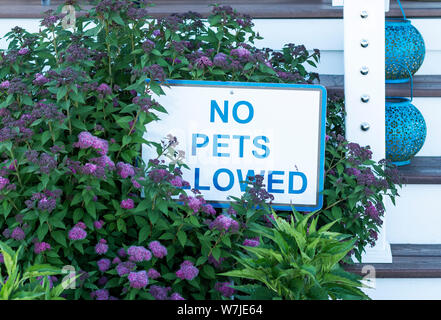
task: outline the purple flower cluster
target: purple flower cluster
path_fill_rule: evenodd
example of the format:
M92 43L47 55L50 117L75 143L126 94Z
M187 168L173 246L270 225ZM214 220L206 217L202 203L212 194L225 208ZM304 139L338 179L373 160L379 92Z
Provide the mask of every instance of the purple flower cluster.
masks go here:
M149 261L152 257L152 256L151 252L147 249L141 246L133 246L129 247L127 252L129 256L129 260L135 262Z
M48 211L49 213L53 211L56 207L57 203L57 199L61 197L62 191L63 190L57 189L52 191L48 190L43 191L45 192L39 193L34 193L30 199L25 201L26 206L30 209L35 207L35 203L37 203L37 208L42 211Z
M104 221L102 220L97 220L99 221L94 221L93 225L94 225L95 228L99 230L100 228L101 230L104 224Z
M8 184L9 186L10 180L7 178L5 178L0 176L0 190L4 189Z
M180 294L175 292L176 293L174 293L170 296L170 300L185 300Z
M95 291L94 290L91 294L91 297L96 299L97 300L109 300L109 291L106 289L100 289Z
M216 229L216 230L228 232L228 231L233 232L237 232L239 229L239 223L230 217L229 217L225 215L219 215L216 219L209 224L209 228L212 229Z
M116 166L117 172L119 176L120 176L124 179L131 177L135 175L135 171L132 165L121 162L118 162Z
M152 279L156 279L162 276L161 275L156 269L151 268L151 269L148 270L147 275L148 277Z
M98 268L101 272L105 272L106 271L110 268L110 264L111 264L110 260L106 258L104 258L97 261Z
M11 238L17 240L23 240L25 238L25 234L22 228L17 226L17 227L14 228L11 234Z
M106 155L108 151L108 143L107 141L94 136L88 132L86 131L82 131L78 136L78 142L75 143L74 146L79 148L82 149L92 148L96 150L98 154L102 155Z
M46 27L49 28L55 25L62 17L61 15L55 15L55 14L54 10L51 9L45 12L44 13L44 17L42 21L41 20L41 25Z
M203 69L207 67L212 67L213 65L213 63L210 58L209 58L205 56L201 56L195 60L195 64L196 68L201 69Z
M99 243L95 246L95 251L98 255L102 255L106 253L108 251L108 247L107 242L105 239L100 239Z
M130 287L138 289L140 289L147 286L149 281L148 282L148 277L146 271L141 271L137 272L130 272L130 275L129 273L128 278L130 283Z
M136 267L135 263L130 261L125 261L127 262L122 262L117 265L116 269L119 276L122 277L122 276L130 273Z
M361 147L359 144L355 143L348 143L347 148L348 146L349 154L348 161L352 162L354 164L359 165L363 163L364 161L372 159L372 151L368 148L370 147Z
M167 248L164 246L158 241L153 241L149 244L149 248L155 257L160 258L162 258L166 256L167 254Z
M187 260L182 263L181 262L180 268L177 272L176 270L176 276L181 279L192 280L197 277L198 273L199 275L199 271L194 265L191 261L190 261Z
M43 242L36 242L34 245L34 252L37 254L51 249L51 245L49 243Z
M235 292L235 289L231 288L231 287L233 284L233 282L217 282L214 288L221 293L221 295L228 298L232 296Z
M68 236L70 240L82 240L86 238L87 237L87 233L85 230L86 226L81 222L79 222L69 231Z
M260 241L258 237L251 239L246 238L243 243L244 246L252 247L256 247L260 245Z
M152 285L150 288L149 293L157 300L168 300L168 293L171 289L171 287L163 287L155 285Z
M145 53L148 54L155 48L155 42L154 42L150 40L147 40L142 43L142 47Z
M365 214L374 220L378 220L380 219L378 210L377 210L376 206L371 203L373 202L368 201L366 206L365 207Z
M33 84L38 86L42 86L50 81L50 80L43 75L39 73L38 72L35 76L35 81L34 79Z
M101 96L105 96L110 95L112 94L112 90L110 86L107 84L103 83L99 85L96 90Z
M261 175L256 175L254 176L250 176L249 175L248 180L252 182L252 187L248 190L248 194L251 196L252 201L256 204L260 203L274 200L274 196L271 194L267 192L263 183L264 177Z

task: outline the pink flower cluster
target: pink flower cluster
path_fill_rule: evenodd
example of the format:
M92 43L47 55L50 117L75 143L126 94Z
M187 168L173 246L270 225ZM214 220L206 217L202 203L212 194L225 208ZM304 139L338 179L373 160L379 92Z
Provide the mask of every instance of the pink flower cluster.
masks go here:
M126 199L122 200L120 206L122 207L120 208L127 209L133 209L134 207L134 203L133 199L127 198L129 199Z
M219 215L215 220L210 223L209 228L212 229L216 229L220 231L224 231L237 232L239 229L239 223L230 217L229 217L225 215Z
M162 258L166 256L167 254L167 248L162 245L161 244L159 241L154 241L149 244L149 248L152 252L154 256L158 258Z
M92 148L96 150L98 154L102 155L106 155L108 151L108 143L107 141L94 136L88 132L86 131L82 131L78 136L78 142L73 145L78 148L83 149Z

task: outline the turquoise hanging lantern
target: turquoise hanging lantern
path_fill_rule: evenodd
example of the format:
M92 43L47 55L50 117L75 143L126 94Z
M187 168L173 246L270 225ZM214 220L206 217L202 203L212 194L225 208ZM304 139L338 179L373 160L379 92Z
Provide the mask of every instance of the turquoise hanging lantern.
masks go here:
M426 137L427 130L424 118L420 111L412 104L413 96L413 80L409 69L408 74L411 81L411 98L397 97L386 97L386 158L398 166L410 164L411 159L420 151L424 144ZM404 69L406 67L400 66Z
M403 15L403 19L387 19L386 22L385 38L386 56L386 83L400 83L409 81L407 70L409 70L413 76L419 69L423 63L425 56L425 45L423 37L417 29L412 25L410 20L407 19L401 4L399 0L397 0ZM407 69L403 68L403 64Z

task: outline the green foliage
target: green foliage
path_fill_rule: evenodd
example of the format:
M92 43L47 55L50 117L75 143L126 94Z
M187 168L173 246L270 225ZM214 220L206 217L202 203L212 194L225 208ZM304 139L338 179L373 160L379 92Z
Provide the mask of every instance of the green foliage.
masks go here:
M51 266L46 264L37 264L27 267L25 271L21 272L19 265L19 257L22 251L22 246L15 252L8 246L4 243L0 241L0 252L2 256L6 274L0 273L0 300L59 300L64 298L59 297L63 292L75 279L75 277L66 279L57 286L52 288L50 277L61 273L60 269Z
M372 154L369 147L362 147L357 144L349 142L344 138L345 132L345 112L343 98L333 97L328 101L327 120L327 141L326 146L325 169L324 206L319 216L319 224L321 225L336 221L331 230L351 235L358 240L352 253L360 262L362 254L368 245L373 246L377 240L379 229L383 223L384 205L388 198L395 204L395 198L399 196L397 187L401 185L401 179L397 167L384 160L376 162L371 159Z
M328 224L317 229L318 218L313 218L314 213L303 215L295 211L289 222L274 213L274 227L270 228L257 225L252 226L251 229L258 233L267 241L264 245L257 247L243 247L247 253L239 253L236 259L240 268L222 274L222 275L252 280L252 284L234 287L248 295L241 298L252 299L278 299L299 300L318 299L322 300L335 299L365 299L369 298L359 289L362 285L359 277L344 271L338 263L353 249L354 240L348 240L348 236L329 231L335 222Z

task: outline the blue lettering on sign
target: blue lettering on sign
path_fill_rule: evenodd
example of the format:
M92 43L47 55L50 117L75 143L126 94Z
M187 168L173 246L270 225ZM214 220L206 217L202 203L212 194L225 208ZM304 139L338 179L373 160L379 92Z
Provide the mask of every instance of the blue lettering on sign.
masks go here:
M235 121L241 124L245 124L250 122L253 118L254 116L254 109L250 102L244 101L240 101L236 103L233 108L233 117ZM240 105L244 105L247 106L248 110L248 117L245 119L240 119L238 116L238 109Z
M261 140L265 143L269 143L269 139L265 136L258 136L254 138L253 143L256 147L261 149L265 152L262 154L257 153L259 152L253 151L253 155L257 158L260 159L267 158L269 155L270 151L268 147L267 146L260 143L259 144L259 140Z
M224 101L224 108L223 113L221 110L218 104L215 100L211 100L210 117L210 122L215 122L215 111L217 112L222 122L227 123L228 121L228 101Z
M234 176L232 172L228 169L224 168L220 169L219 169L214 173L213 180L213 184L216 189L220 191L228 191L233 188L234 182ZM223 187L222 188L219 184L219 176L221 173L225 173L227 174L229 178L229 182L227 186Z
M210 187L208 186L200 186L199 183L200 185L199 179L200 181L200 168L195 168L195 189L200 190L210 190Z
M193 134L192 137L192 155L195 156L196 154L196 149L204 147L208 145L209 139L207 135L197 133L199 134ZM199 138L203 138L203 142L199 142L198 144L197 139Z
M228 153L220 153L217 148L226 147L224 148L228 147L228 143L222 143L218 142L218 139L228 139L231 137L228 135L224 135L218 134L213 136L213 156L216 157L228 157L231 155Z
M268 192L271 193L276 193L283 194L285 190L281 189L275 189L273 188L273 184L283 184L283 180L279 179L274 179L273 176L276 175L284 175L284 171L270 171L268 175Z
M304 193L307 187L307 179L306 175L302 172L289 172L289 187L288 192L291 194L299 194ZM302 187L298 190L294 190L294 186L293 188L294 183L293 181L295 176L299 176L302 180Z
M234 134L233 139L239 139L239 157L242 158L243 158L244 154L244 140L247 139L247 140L250 139L250 136L236 135L235 136Z
M251 103L247 101L238 101L233 107L232 112L233 118L237 123L242 124L247 124L253 119L254 115L254 109ZM228 101L224 101L224 107L222 111L219 105L215 100L211 100L210 109L210 122L215 122L215 113L217 113L220 119L224 123L228 123ZM248 110L248 116L244 119L240 119L238 114L238 110L240 106L246 106Z

